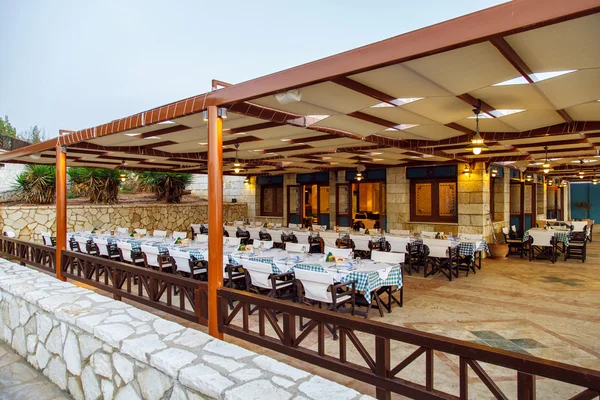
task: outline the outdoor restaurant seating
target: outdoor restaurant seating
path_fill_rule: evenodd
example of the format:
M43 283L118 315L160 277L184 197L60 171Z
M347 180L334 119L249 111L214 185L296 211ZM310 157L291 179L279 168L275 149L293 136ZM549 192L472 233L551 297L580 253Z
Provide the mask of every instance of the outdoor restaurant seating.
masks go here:
M287 232L282 232L281 235L281 243L283 248L285 245L285 243L296 243L299 241L293 232L285 233Z
M245 245L250 243L250 233L245 229L240 228L242 227L237 227L236 233L236 237L240 238L241 240L241 244Z
M350 258L352 253L352 248L338 248L326 246L325 245L324 254L327 255L330 253L335 257Z
M539 259L539 258L548 259L553 263L555 263L557 259L557 242L553 231L539 230L532 229L528 231L529 235L528 243L529 259L531 262L534 258Z
M523 240L515 237L517 235L511 235L508 227L503 227L502 230L505 242L509 247L509 255L520 255L521 258L523 258L524 252L526 246L523 242Z
M259 239L265 241L271 241L273 240L271 234L270 234L267 232L260 231L259 234Z
M56 246L56 239L53 237L52 236L51 232L41 232L41 234L43 241L44 245L49 246Z
M79 252L88 254L93 255L97 255L98 253L96 246L93 242L90 243L87 238L81 236L77 236L76 240L78 244L78 250Z
M122 227L118 227L116 231L119 235L128 235L129 233L129 229L127 228Z
M274 243L273 241L269 241L259 240L260 241L255 241L253 245L254 245L255 248L269 249L273 248Z
M354 250L355 246L355 242L351 239L349 235L344 235L343 237L339 237L336 241L335 243L336 247L345 249L349 249Z
M141 235L146 235L147 233L147 229L139 228L135 228L134 227L133 232L138 234Z
M97 237L93 239L93 243L94 242L98 250L98 254L102 257L108 258L114 260L120 260L120 254L117 247L108 243L108 239Z
M156 228L153 232L152 236L155 237L166 237L167 235L167 231L163 230L156 230Z
M587 256L587 243L588 239L586 230L582 231L578 231L572 232L569 240L569 244L566 248L564 255L564 260L566 261L569 259L580 259L585 263Z
M237 238L227 237L224 236L223 241L224 245L229 246L240 246L241 242L241 238Z
M318 305L320 309L325 305L330 311L342 311L349 312L354 316L356 302L355 281L351 281L335 283L333 277L326 272L317 272L299 268L294 271L296 286L296 290L299 302L309 305ZM326 323L325 325L332 334L335 341L338 338L336 326ZM304 324L302 315L300 317L300 330L304 330L310 323ZM349 310L345 307L349 305Z
M456 246L452 246L449 240L431 239L423 239L424 251L426 259L426 272L428 267L430 267L429 271L424 275L427 276L440 272L446 276L451 281L453 276L458 278L459 274L459 267L460 259L459 248Z
M187 237L187 232L183 231L174 231L172 235L172 238L175 239L186 239Z
M388 299L387 304L383 301L383 305L389 313L391 313L392 307L392 303L395 303L402 308L403 304L403 286L386 286L378 288L378 297L385 293ZM403 265L405 261L405 253L398 253L379 251L372 251L371 256L371 260L377 262ZM400 294L398 299L394 297L395 292ZM400 270L402 273L402 268Z
M169 256L160 252L158 247L145 245L141 245L141 250L144 261L146 267L158 270L162 272L172 272L173 268L173 264Z
M175 265L176 273L183 276L198 279L200 278L200 276L207 273L207 267L202 262L193 260L189 252L172 249L168 251L171 260L171 264Z
M425 257L423 251L423 245L418 243L410 243L410 240L406 246L405 267L405 271L412 275L412 271L419 273L422 266L424 270L424 277L427 277L427 268L425 262Z
M128 263L135 265L144 265L144 260L143 256L140 251L133 250L131 244L127 242L121 241L117 241L117 245L122 261Z
M243 260L242 264L243 268L246 273L246 283L248 290L259 294L263 294L272 297L282 299L291 299L294 297L293 280L293 273L289 272L278 274L274 274L270 264L247 260Z

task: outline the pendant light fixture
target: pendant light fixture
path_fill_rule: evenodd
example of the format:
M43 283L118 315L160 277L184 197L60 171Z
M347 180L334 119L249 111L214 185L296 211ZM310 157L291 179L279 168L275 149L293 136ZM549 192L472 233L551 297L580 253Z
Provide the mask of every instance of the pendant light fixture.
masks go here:
M598 179L596 175L596 171L594 168L593 172L592 183L595 185L599 184L598 183Z
M552 169L548 159L548 146L544 146L545 154L545 160L541 167L544 174L545 174L549 173Z
M584 160L580 160L580 170L578 172L579 178L582 179L583 179L584 175L583 167L584 165Z
M366 169L364 165L360 164L360 160L359 163L357 166L357 173L355 177L358 182L359 180L359 182L364 178L362 172Z
M250 184L250 180L249 177L246 176L243 182L244 184L248 185Z
M525 179L529 182L531 182L533 179L533 175L529 173L525 175Z
M479 115L481 111L481 102L479 99L477 106L473 111L476 117L476 127L475 134L471 141L471 144L464 149L467 150L472 150L473 154L477 155L481 154L482 150L487 150L488 146L484 144L484 140L481 136L479 130Z
M498 169L496 167L492 167L490 173L492 178L493 178L497 177L498 173Z
M236 143L235 145L236 151L236 155L234 165L234 173L238 174L241 170L241 164L238 159L238 155L239 143Z

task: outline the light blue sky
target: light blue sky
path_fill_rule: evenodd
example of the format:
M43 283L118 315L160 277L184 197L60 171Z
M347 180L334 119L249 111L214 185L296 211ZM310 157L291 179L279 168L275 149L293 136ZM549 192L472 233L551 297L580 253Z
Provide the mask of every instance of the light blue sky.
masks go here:
M19 132L35 124L45 128L47 136L56 136L59 129L81 129L90 127L173 101L210 90L211 78L236 83L291 67L502 3L498 0L384 0L372 1L340 0L255 0L206 1L198 0L92 0L87 1L0 0L0 115L7 115Z

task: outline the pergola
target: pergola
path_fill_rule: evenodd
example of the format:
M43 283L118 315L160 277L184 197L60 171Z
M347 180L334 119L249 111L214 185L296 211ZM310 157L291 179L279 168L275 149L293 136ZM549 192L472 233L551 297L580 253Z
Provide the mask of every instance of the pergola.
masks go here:
M358 163L371 167L426 165L463 162L506 165L538 172L547 152L553 166L552 176L568 177L582 168L593 172L600 144L600 0L517 0L297 67L235 85L213 81L213 91L80 131L62 131L58 138L0 155L0 162L57 164L57 273L60 277L60 251L66 247L66 165L75 166L200 173L209 173L209 265L222 264L222 212L222 174L232 174L236 153L246 175L297 173L318 169L327 171L356 168ZM209 327L211 335L218 336L216 291L223 282L219 267L209 269ZM489 148L478 155L466 149L477 132L473 109L480 106L479 133Z

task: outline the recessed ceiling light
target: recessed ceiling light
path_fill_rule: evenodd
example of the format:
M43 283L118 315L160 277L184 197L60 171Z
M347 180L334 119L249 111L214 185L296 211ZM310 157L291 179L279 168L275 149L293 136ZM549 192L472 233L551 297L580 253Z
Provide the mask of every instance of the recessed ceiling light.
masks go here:
M414 102L423 99L423 97L412 97L410 98L398 98L393 100L389 102L383 102L370 107L372 108L384 108L389 107L400 106Z
M167 121L163 121L158 123L159 124L175 124L175 122L168 120Z
M244 132L238 132L236 133L232 134L234 135L245 135L248 133Z
M143 139L148 140L156 140L161 138L157 136L156 136L150 136Z
M379 158L373 158L374 163L375 162L379 161L383 161L383 159Z
M281 139L279 140L283 142L289 142L293 140L291 139L285 138L283 138Z
M419 126L419 124L401 124L385 129L385 131L394 131L405 130L414 127Z
M368 154L371 156L380 155L384 153L378 152L372 152Z
M322 157L322 160L328 160L332 159L332 157Z
M205 146L209 143L204 142L200 142L197 144L204 146Z
M123 135L127 136L132 137L141 135L141 133L126 133Z
M309 126L317 123L326 118L330 117L330 115L307 115L305 118L305 122L306 126Z

